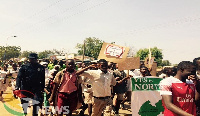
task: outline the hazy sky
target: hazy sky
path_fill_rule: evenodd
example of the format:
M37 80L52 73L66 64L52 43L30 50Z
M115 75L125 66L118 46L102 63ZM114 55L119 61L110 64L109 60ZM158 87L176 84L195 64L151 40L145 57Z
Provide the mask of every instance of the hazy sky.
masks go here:
M75 47L77 43L83 43L83 40L88 37L95 37L108 43L113 42L118 45L133 47L136 51L142 48L157 47L163 51L164 59L169 61L174 64L184 60L188 60L192 61L194 57L200 57L200 0L1 0L0 9L0 46L10 45L21 46L22 51L26 50L39 52L45 50L51 50L53 49L64 50L69 53L73 53L77 51ZM10 36L18 36L15 38Z

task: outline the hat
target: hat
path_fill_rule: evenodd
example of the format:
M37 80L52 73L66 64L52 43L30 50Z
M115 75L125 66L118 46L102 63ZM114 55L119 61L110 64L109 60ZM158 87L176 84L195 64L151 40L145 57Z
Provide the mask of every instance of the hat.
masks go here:
M39 56L35 53L30 53L28 57L30 59L37 59L38 57Z

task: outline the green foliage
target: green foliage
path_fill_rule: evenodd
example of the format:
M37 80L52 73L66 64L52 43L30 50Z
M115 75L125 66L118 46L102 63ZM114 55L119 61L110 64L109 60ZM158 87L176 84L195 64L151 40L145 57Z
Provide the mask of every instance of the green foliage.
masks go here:
M171 62L170 64L169 60L163 60L161 65L164 66L171 66Z
M19 57L21 51L21 47L19 46L5 46L7 47L3 46L0 46L0 56L1 60L7 60L12 58L16 58Z
M153 47L155 48L150 48L151 52L151 56L154 57L155 57L155 61L157 62L158 66L161 66L163 57L162 50L157 48L158 47ZM136 57L140 57L141 60L145 60L146 57L148 57L149 51L149 49L147 48L143 48L145 49L141 49L136 53Z
M90 37L85 39L85 56L93 57L93 58L97 59L103 43L103 41L98 39L98 38L93 37L93 38ZM78 50L78 55L83 55L84 45L84 44L82 44L78 43L76 47Z
M54 49L52 50L45 50L41 52L38 52L38 53L34 51L24 51L22 52L20 57L23 58L21 57L26 57L27 58L30 53L37 53L38 54L38 58L41 59L48 58L49 56L47 55L51 54L62 55L65 53L63 51L59 51L59 50Z
M38 55L39 59L47 58L48 56L48 54L53 54L54 52L50 50L44 50L46 51L39 52Z
M139 49L137 53L136 52L136 57L140 57L140 60L145 60L146 57L148 57L149 51L146 47L145 49Z
M23 58L25 58L26 57L27 59L30 53L37 53L33 51L24 51L22 52L20 57Z

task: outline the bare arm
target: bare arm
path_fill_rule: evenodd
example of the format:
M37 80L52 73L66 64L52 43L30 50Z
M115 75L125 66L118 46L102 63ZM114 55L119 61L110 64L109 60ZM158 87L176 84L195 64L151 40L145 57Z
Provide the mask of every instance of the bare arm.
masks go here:
M58 88L59 84L55 83L53 87L52 93L49 99L48 100L49 102L53 102L54 101L56 92Z
M116 82L119 84L120 84L124 81L130 78L132 76L127 76L129 77L126 77L119 81Z
M57 73L54 79L54 83L51 95L49 99L47 100L50 102L54 101L56 96L56 91L58 91L58 89L61 79L62 75L62 71L61 71Z
M80 70L76 72L76 75L80 75L81 74L85 71L96 66L97 65L91 64L93 65L90 65L87 67Z
M44 88L44 92L48 93L47 94L47 95L51 92L48 92L46 88Z
M181 109L172 103L172 95L162 95L162 98L165 104L167 109L175 113L180 116L193 116L193 115L186 112Z
M76 72L76 76L77 75L83 74L82 73L90 68L90 66L87 67L82 69Z

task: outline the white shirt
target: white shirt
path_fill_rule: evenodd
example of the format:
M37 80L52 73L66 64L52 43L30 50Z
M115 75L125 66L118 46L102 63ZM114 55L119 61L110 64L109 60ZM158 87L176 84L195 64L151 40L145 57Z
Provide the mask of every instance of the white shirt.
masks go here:
M98 97L102 97L111 96L111 85L115 86L116 85L116 81L113 75L113 74L108 71L106 74L104 73L100 70L88 70L90 71L86 71L79 76L84 76L90 78L92 83L93 96Z

